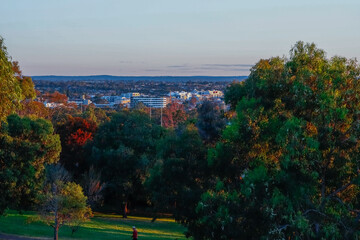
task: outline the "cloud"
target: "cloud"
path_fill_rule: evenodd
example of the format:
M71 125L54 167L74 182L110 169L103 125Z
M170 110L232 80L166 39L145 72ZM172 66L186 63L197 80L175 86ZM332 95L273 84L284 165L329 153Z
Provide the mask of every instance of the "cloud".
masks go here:
M176 69L180 71L188 72L189 71L194 71L192 72L199 71L210 70L220 72L249 72L251 67L254 65L250 64L205 64L193 65L182 64L178 65L172 65L166 66L166 68L175 70Z
M232 68L234 67L249 68L253 67L255 65L249 64L202 64L203 66L214 67Z
M186 65L169 65L171 66L167 66L167 68L187 68L190 66Z
M150 72L160 72L163 70L161 69L146 69L143 71Z
M249 64L207 64L193 65L189 65L183 64L181 65L171 65L167 66L167 68L186 69L224 69L232 70L237 69L244 70L248 70L255 65Z
M233 68L228 67L230 68L226 67L227 68L221 67L212 67L208 66L210 67L201 67L198 69L206 70L210 70L225 71L225 72L232 71L248 71L251 69L247 68L237 68L231 67Z

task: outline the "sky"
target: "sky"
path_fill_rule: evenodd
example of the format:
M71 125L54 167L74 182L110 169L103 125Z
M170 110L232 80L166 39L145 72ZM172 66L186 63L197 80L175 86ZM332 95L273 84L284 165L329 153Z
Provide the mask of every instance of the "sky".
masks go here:
M125 76L189 76L194 75L233 76L248 75L250 67L261 59L277 56L287 56L292 46L298 41L313 42L326 51L328 57L338 55L350 58L360 58L360 0L254 0L250 1L236 0L33 0L0 0L0 34L5 40L5 44L12 59L18 61L25 75L99 75L103 74Z

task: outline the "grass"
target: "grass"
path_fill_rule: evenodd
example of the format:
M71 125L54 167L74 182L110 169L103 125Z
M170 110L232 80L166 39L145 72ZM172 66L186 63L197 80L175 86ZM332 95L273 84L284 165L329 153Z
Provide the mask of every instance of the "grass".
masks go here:
M131 228L134 224L138 230L139 236L139 240L147 239L150 240L159 240L164 239L168 240L181 239L186 239L183 234L186 229L182 226L174 222L174 219L161 218L151 224L151 218L139 217L133 217L129 216L126 220L119 215L95 213L93 218L89 221L81 225L80 229L71 236L71 229L65 226L61 227L59 233L59 239L124 239L131 240L132 230ZM0 217L0 232L8 234L36 237L53 237L53 230L51 227L39 222L27 223L27 219L37 215L33 212L27 212L20 214L14 211L9 211L6 216Z

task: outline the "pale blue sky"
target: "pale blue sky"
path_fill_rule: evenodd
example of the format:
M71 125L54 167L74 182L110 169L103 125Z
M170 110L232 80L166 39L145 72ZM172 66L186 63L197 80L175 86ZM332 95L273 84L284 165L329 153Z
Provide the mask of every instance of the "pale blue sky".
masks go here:
M287 55L292 45L297 41L314 42L328 53L329 57L336 55L360 59L360 0L256 0L250 1L232 0L54 0L0 0L0 35L5 38L5 43L11 56L20 62L24 75L87 75L96 74L131 75L247 75L249 68L261 58Z

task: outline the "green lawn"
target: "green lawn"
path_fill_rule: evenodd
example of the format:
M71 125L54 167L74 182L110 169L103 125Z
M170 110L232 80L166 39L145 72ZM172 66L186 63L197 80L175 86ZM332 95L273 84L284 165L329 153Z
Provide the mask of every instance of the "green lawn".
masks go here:
M71 237L71 229L65 226L60 229L59 234L59 239L125 239L129 240L132 234L132 230L131 228L134 224L137 228L139 233L139 240L146 239L150 240L161 239L185 239L184 234L185 228L175 222L171 219L158 219L155 223L151 223L151 218L135 217L128 217L128 219L124 219L117 215L96 213L94 217L89 221L83 224L79 230ZM7 216L0 217L0 232L10 234L37 237L47 237L51 238L53 236L53 232L52 228L40 222L33 222L27 225L26 220L30 217L34 217L36 213L30 212L26 212L22 215L14 211L9 211Z

